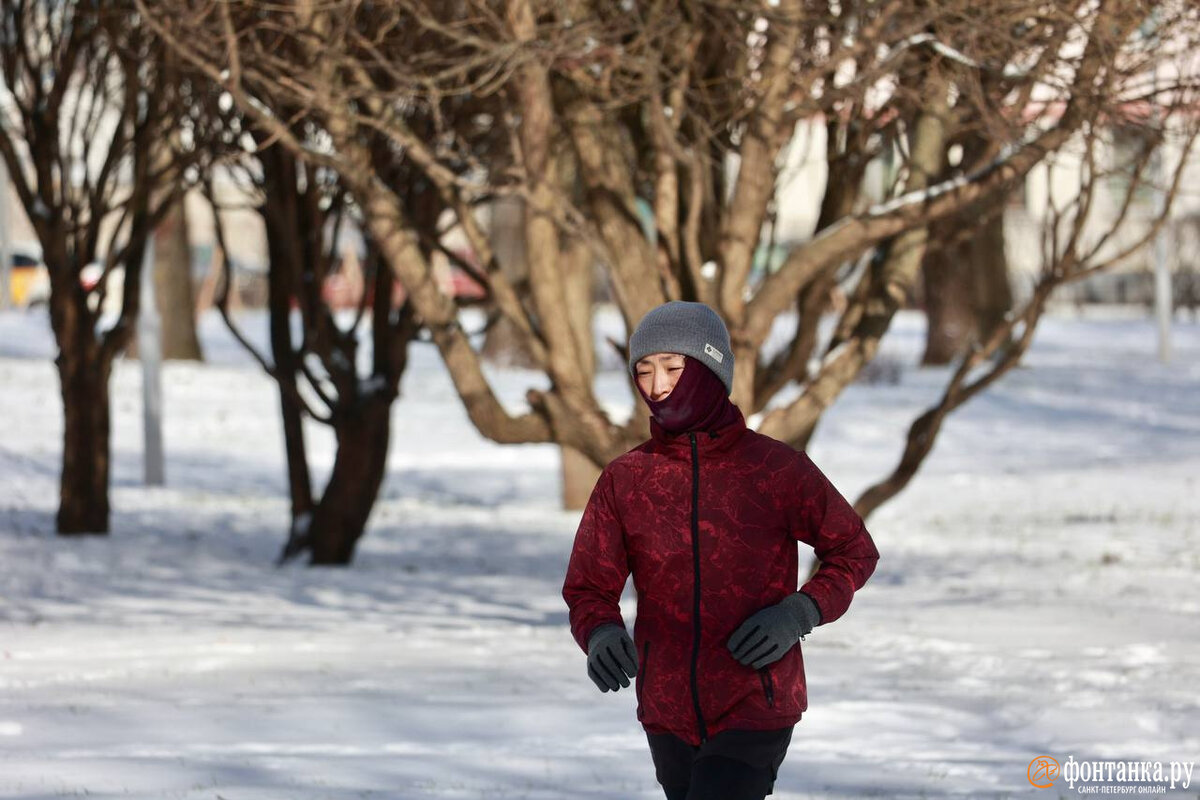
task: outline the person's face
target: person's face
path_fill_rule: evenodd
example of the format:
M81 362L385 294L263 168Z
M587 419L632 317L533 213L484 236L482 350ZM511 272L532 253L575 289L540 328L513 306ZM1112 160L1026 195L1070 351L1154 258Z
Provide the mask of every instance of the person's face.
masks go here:
M661 401L670 394L682 374L685 364L685 355L670 353L656 353L643 358L635 364L637 382L643 393L655 402Z

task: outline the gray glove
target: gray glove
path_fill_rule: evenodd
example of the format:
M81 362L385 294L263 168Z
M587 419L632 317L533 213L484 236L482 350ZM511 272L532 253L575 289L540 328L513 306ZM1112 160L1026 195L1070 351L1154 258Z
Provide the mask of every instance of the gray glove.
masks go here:
M588 645L588 674L602 692L617 691L621 688L630 686L630 679L635 677L639 667L635 645L623 626L608 624L599 627L590 635Z
M760 669L782 658L798 640L808 634L821 620L821 614L814 601L804 592L795 592L779 603L756 612L738 628L728 642L728 648L739 663Z

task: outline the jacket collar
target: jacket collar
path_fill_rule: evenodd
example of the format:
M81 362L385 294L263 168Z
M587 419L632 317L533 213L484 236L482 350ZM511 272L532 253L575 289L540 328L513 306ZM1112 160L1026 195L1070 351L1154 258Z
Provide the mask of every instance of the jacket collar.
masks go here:
M708 431L694 431L698 449L701 454L723 451L732 446L747 429L744 416L738 406L733 406L737 413L721 427ZM651 451L663 453L673 457L691 458L691 441L689 431L675 434L666 431L651 415L650 419L651 439L647 442Z

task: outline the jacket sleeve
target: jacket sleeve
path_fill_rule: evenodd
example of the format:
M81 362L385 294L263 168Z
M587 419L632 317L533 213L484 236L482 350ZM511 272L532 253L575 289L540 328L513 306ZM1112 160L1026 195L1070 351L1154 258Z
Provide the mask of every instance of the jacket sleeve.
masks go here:
M563 588L563 596L568 606L572 635L586 653L590 634L601 625L610 623L624 626L619 607L619 600L630 572L626 552L624 531L617 512L611 475L607 469L601 474L590 496L577 530Z
M820 624L832 622L844 614L850 605L854 593L864 585L876 568L879 553L861 517L805 453L799 452L800 484L799 498L789 505L789 519L794 537L811 546L821 563L817 571L800 589L814 601L821 615Z

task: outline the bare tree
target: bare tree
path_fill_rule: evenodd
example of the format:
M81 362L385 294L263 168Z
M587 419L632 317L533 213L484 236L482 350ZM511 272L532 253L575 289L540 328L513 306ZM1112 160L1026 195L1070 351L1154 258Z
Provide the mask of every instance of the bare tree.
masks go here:
M175 123L179 98L158 67L162 53L160 43L139 21L130 3L63 3L50 0L1 0L0 57L4 85L0 92L0 149L15 188L41 244L51 283L50 315L58 351L57 361L65 418L58 531L65 534L108 532L109 522L109 408L108 381L114 359L129 342L137 314L143 253L147 239L176 194L185 154L174 152L170 158L153 159L155 144L166 140ZM110 287L124 288L120 314L114 319L104 318L104 297ZM81 271L92 262L103 263L103 277L91 287L81 284Z
M355 200L334 171L301 160L260 130L248 129L240 113L222 103L220 88L198 74L190 78L209 87L208 103L194 111L196 138L206 146L203 187L215 214L215 227L223 268L216 304L232 333L277 383L280 394L289 489L292 502L290 534L280 556L281 564L306 552L312 565L343 565L351 562L383 482L391 436L390 415L406 365L409 344L416 339L421 325L408 301L396 307L396 282L369 236L365 236L365 283L356 309L334 309L323 291L328 279L357 245L345 245L349 228L362 229ZM231 201L219 198L214 186L219 180L228 187L223 194L256 208L264 221L268 251L268 295L270 354L260 353L241 332L229 310L231 275L222 212ZM303 420L308 419L331 427L337 444L332 470L320 493L314 491ZM438 205L426 203L429 189L419 186L385 147L375 147L375 170L406 189L414 211L424 208L436 218Z
M283 3L266 10L248 3L137 2L179 55L220 82L258 127L302 158L335 169L359 197L367 226L434 337L472 420L483 434L498 442L554 441L603 464L645 437L645 408L624 423L611 420L592 390L591 337L567 301L578 278L562 270L566 248L583 244L603 266L628 330L651 308L667 299L697 299L716 306L730 327L736 360L733 399L749 413L763 412L760 431L803 448L824 411L873 357L894 316L914 288L937 222L995 206L1035 166L1073 141L1084 127L1127 104L1154 53L1137 31L1151 11L1187 42L1196 42L1197 11L1187 3L1083 0L1062 5L1019 0L810 4L799 2L507 2ZM379 135L433 186L483 263L495 310L518 330L551 388L527 392L528 409L510 411L499 404L457 319L453 300L438 290L420 243L433 235L375 170L363 132ZM783 151L801 123L824 122L829 172L815 234L791 248L779 269L764 270L755 255L773 236ZM480 203L508 195L521 198L529 291L519 292L496 263L494 243L474 215ZM830 340L818 342L817 325L838 275L857 265L859 278ZM898 179L882 202L863 194L865 165L887 149L900 155ZM800 317L793 340L769 358L763 348L778 316L794 312ZM985 141L946 174L949 148L971 134ZM297 135L286 108L299 108L312 129ZM787 403L773 402L793 382L804 390ZM638 200L653 212L648 236ZM1189 88L1193 76L1177 76L1176 89ZM479 114L454 113L467 100Z
M1049 298L1057 288L1081 280L1127 260L1151 243L1169 221L1165 214L1148 221L1138 218L1136 198L1148 189L1166 193L1165 206L1170 207L1179 194L1200 129L1200 121L1194 113L1195 100L1186 94L1153 99L1177 111L1152 122L1141 111L1145 146L1132 161L1112 163L1106 156L1111 120L1095 120L1084 126L1076 145L1082 165L1080 192L1057 206L1050 191L1047 199L1051 211L1043 228L1042 267L1030 297L1019 310L1000 321L985 339L973 340L960 359L939 401L912 422L901 459L892 473L866 490L855 502L855 509L865 517L905 487L930 451L947 416L1014 368L1029 348ZM1111 191L1113 175L1122 175L1124 180L1115 215L1096 230L1094 214L1103 196ZM1149 168L1155 153L1170 138L1180 156L1160 177ZM1164 127L1164 118L1178 123L1174 130Z
M407 360L407 347L420 330L409 303L392 308L394 277L380 262L377 250L368 241L367 290L352 321L339 320L321 296L324 279L338 259L337 218L348 200L343 191L324 183L317 173L277 146L263 150L258 160L262 181L259 209L266 225L269 249L268 295L271 356L257 352L237 327L227 308L230 272L227 259L217 305L233 333L279 384L292 510L291 532L279 558L281 563L307 552L313 565L343 565L351 562L383 481L391 436L390 414ZM303 422L307 418L329 426L335 434L336 450L332 471L321 494L314 493ZM370 362L364 377L359 354L365 334L369 335ZM298 307L302 331L298 342L292 333L293 306ZM225 252L220 206L214 201L218 237ZM332 198L332 210L323 206Z

